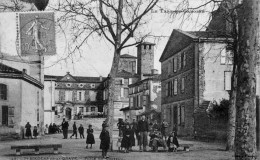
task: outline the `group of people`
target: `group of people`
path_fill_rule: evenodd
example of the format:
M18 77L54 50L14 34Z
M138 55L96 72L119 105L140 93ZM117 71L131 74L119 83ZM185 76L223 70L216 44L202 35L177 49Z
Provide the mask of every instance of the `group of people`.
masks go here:
M33 133L32 135L31 128L32 127L28 121L26 125L25 126L25 130L26 128L25 132L25 136L29 139L29 138L33 138L33 136L36 140L37 139L38 133L38 127L36 126L35 125L33 129Z
M119 136L117 144L119 150L123 150L121 149L124 148L124 152L128 152L131 151L133 146L135 146L135 137L137 139L140 151L147 151L147 146L149 145L153 150L154 151L158 151L158 147L162 146L165 150L168 146L168 151L176 151L179 146L179 145L175 131L171 132L167 140L166 131L168 124L165 120L160 124L158 124L156 120L152 123L148 124L149 123L145 120L145 116L142 116L140 121L139 119L138 123L134 118L132 123L129 123L127 119L126 119L124 123L122 119L120 119L117 125L119 130ZM150 140L148 145L148 143L148 134L149 132Z
M49 127L48 124L46 124L44 130L44 134L51 134L60 133L61 131L60 126L59 126L54 123L52 123L54 124L50 123Z

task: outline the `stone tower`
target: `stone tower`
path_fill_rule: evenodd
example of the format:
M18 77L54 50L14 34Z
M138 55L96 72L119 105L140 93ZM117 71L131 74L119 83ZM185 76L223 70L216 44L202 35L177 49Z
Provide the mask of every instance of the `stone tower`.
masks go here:
M141 77L141 81L143 78L142 78L144 74L151 74L151 70L154 69L154 46L155 44L147 42L140 43L142 44L137 45L137 74Z

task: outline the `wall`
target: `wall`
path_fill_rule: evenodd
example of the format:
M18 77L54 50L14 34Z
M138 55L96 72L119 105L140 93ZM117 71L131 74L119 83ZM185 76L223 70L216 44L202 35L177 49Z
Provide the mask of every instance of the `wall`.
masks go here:
M138 75L147 74L151 74L151 69L154 69L154 45L148 44L141 44L137 46L137 59L138 57L137 64L138 62L137 69L137 73Z
M119 65L118 70L119 73L121 71L124 70L131 73L135 74L136 73L136 69L137 63L136 58L124 58L120 57ZM133 68L132 64L135 63Z
M52 107L55 106L55 81L44 81L44 125L47 124L53 123L54 121L54 111L52 111Z

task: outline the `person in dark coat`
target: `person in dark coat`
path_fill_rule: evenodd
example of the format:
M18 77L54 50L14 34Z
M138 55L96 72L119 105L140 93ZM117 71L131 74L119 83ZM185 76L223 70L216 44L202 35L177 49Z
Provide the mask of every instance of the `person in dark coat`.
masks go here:
M81 136L79 137L84 139L84 128L82 124L80 124L80 127L78 129L80 135Z
M102 157L105 158L110 158L107 156L107 152L110 146L110 136L108 131L108 127L109 126L105 125L99 137L101 141L100 145L100 149L102 149Z
M69 137L72 138L75 134L76 140L77 138L77 129L76 122L74 122L73 127L73 134Z
M176 132L172 132L172 134L168 137L167 144L169 153L170 152L177 151L178 146L179 148L179 143L177 137Z
M130 146L129 150L132 151L132 147L135 146L135 139L134 135L135 133L135 129L133 128L133 124L130 124Z
M131 143L130 140L131 130L129 126L130 125L126 125L124 130L123 133L123 138L121 143L121 147L125 148L125 154L127 152L128 154Z
M28 137L28 140L30 136L32 139L31 126L29 122L27 122L26 126L25 124L26 131L25 136Z
M118 121L117 126L119 130L119 137L122 137L123 135L123 128L124 124L123 119L119 118Z
M51 122L48 129L50 135L51 134L53 133L53 127Z
M37 126L34 126L33 133L34 138L37 139L38 133Z
M52 130L53 134L57 133L57 127L55 123L53 123L53 132Z
M147 140L148 132L147 134L148 130L148 123L145 119L145 116L142 116L141 120L138 123L138 129L139 133L140 143L139 142L140 151L146 151L146 147L148 143L148 138Z
M64 117L63 120L62 124L61 124L64 138L62 139L67 139L68 135L68 129L69 125L67 121L66 122Z
M95 141L93 133L92 125L89 125L89 128L87 130L87 137L86 144L87 144L86 148L88 148L88 144L90 144L90 146L91 144L90 149L92 148L92 144L95 144Z

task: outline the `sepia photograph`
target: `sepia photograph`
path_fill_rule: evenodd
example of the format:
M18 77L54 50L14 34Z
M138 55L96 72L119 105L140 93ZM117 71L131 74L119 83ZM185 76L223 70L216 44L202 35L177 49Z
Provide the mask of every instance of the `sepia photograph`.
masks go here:
M0 0L0 160L255 160L260 159L260 41L260 0Z

